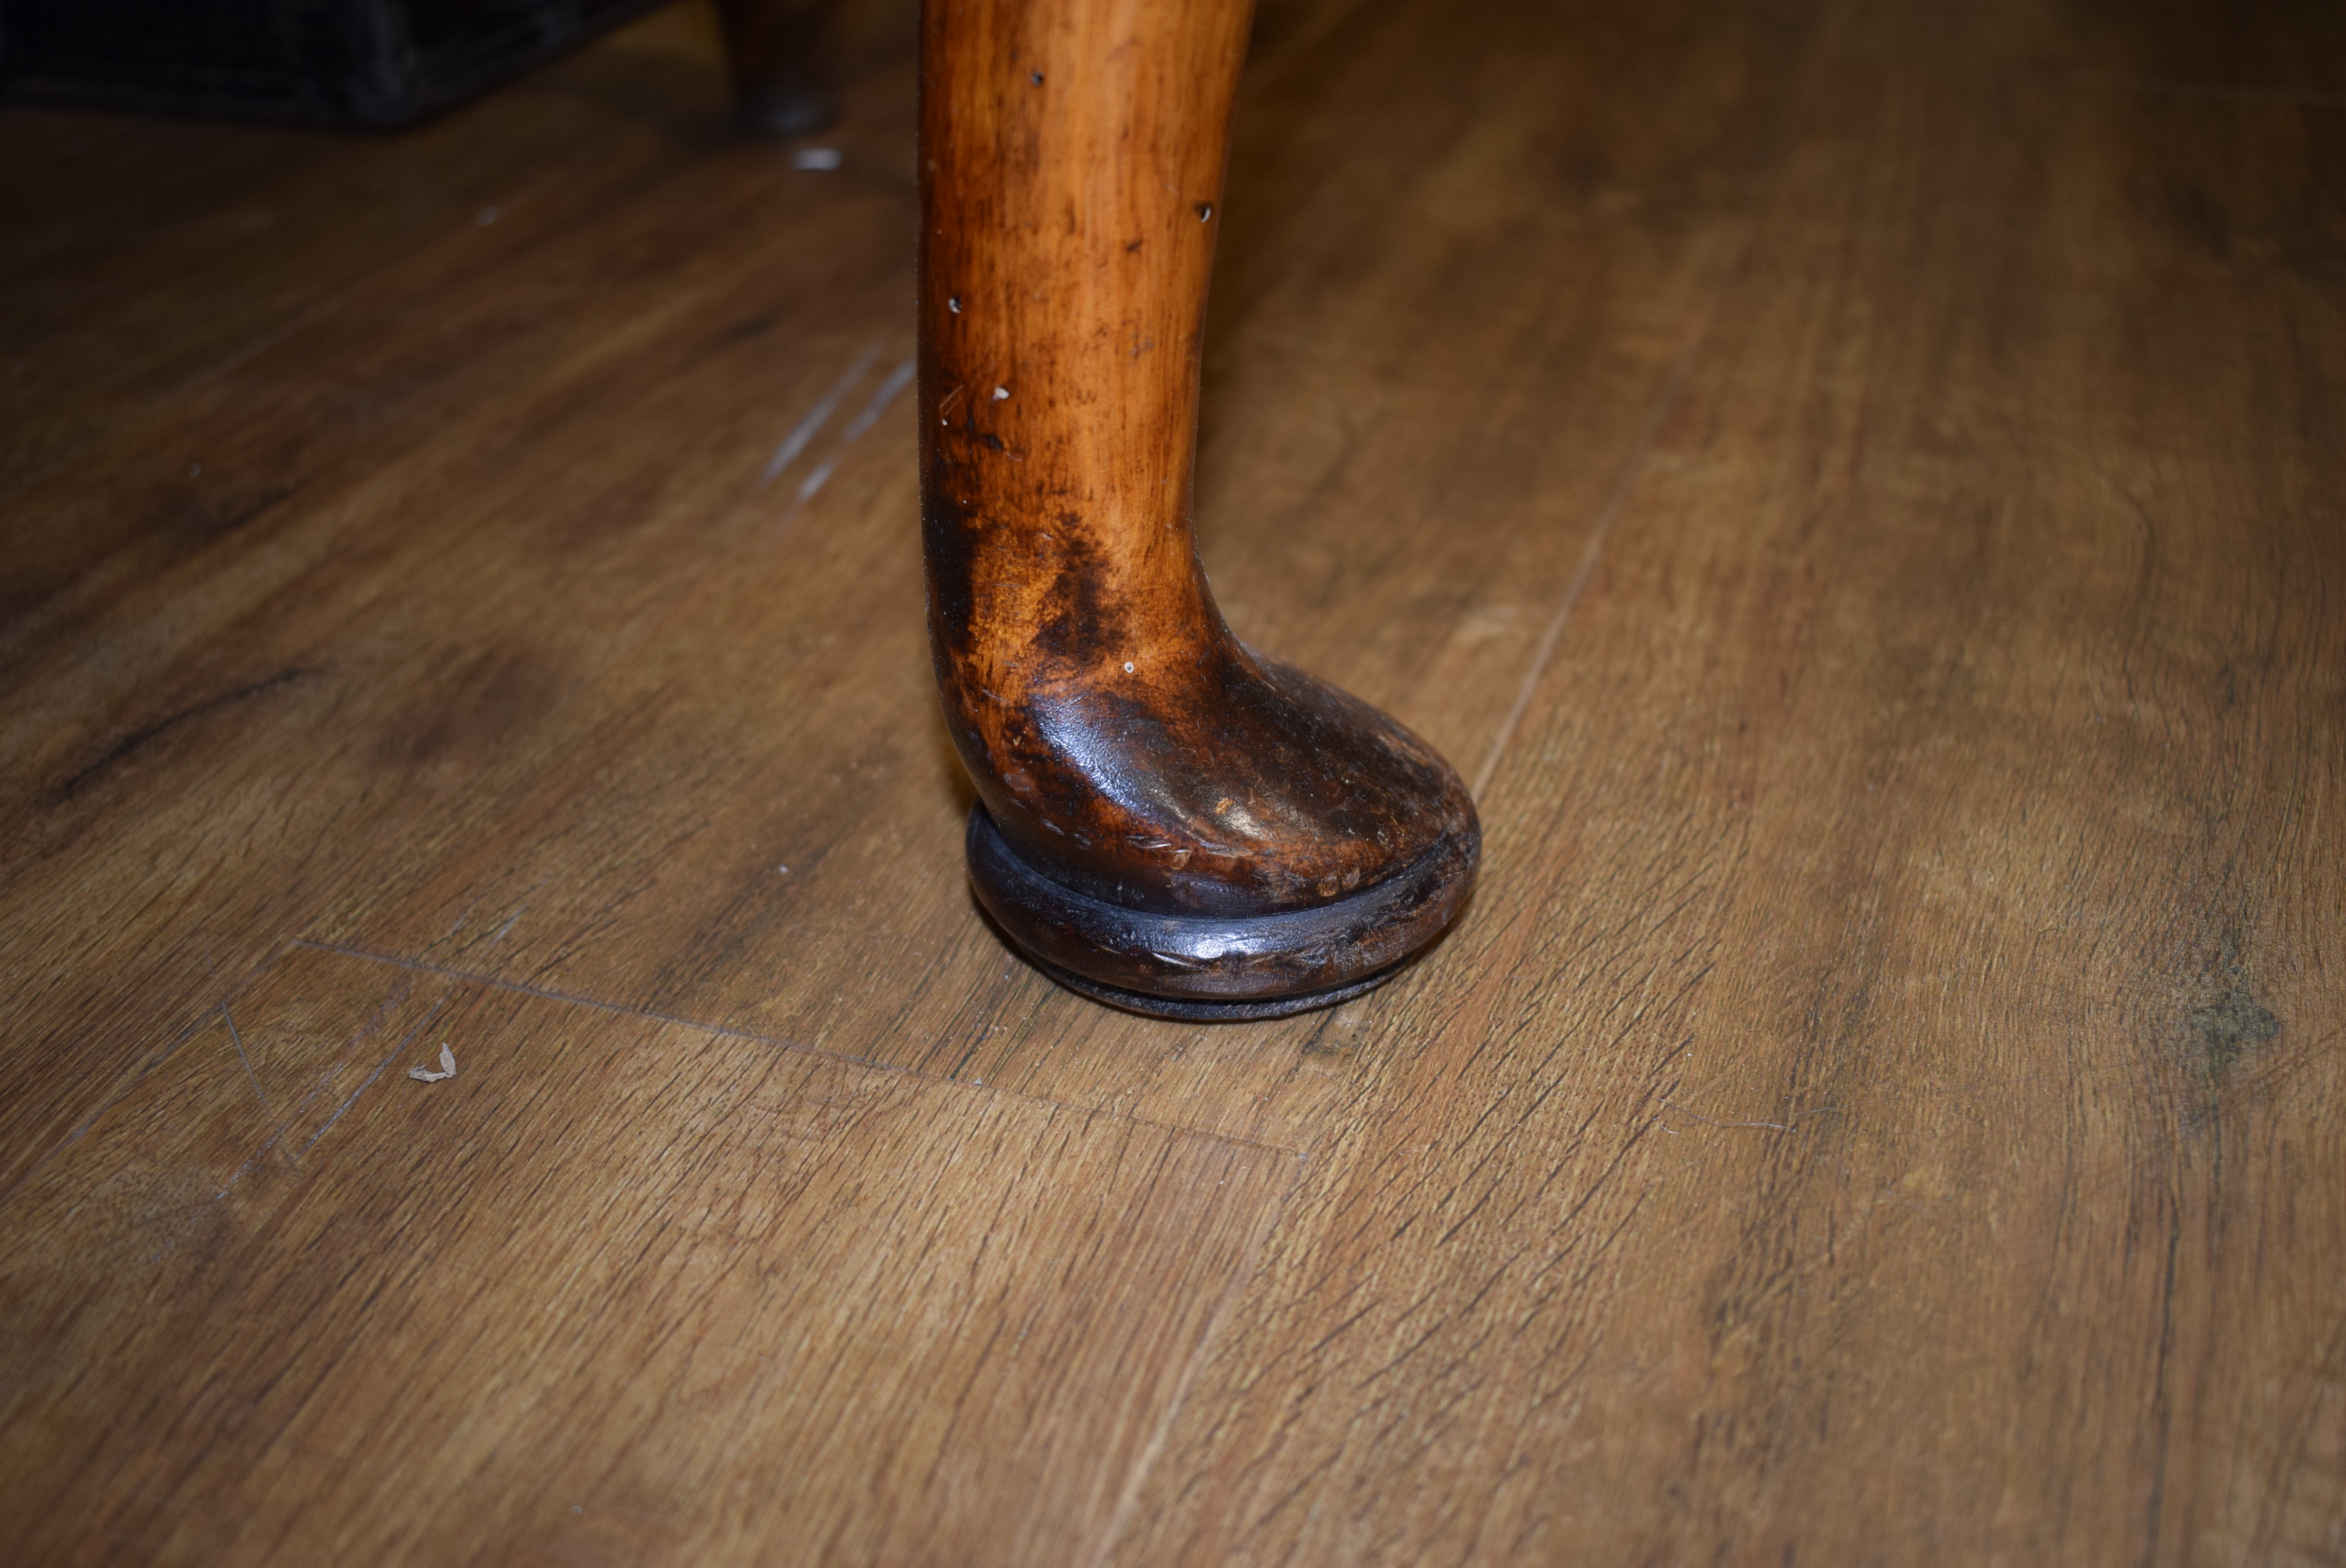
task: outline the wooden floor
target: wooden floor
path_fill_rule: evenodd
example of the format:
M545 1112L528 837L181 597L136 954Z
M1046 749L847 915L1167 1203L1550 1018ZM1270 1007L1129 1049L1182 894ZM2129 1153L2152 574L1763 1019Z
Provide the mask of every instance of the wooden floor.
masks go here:
M2341 1563L2346 1547L2346 9L2122 1L1265 0L1240 112L1210 331L1199 512L1214 583L1240 635L1388 707L1458 761L1482 802L1488 859L1464 925L1406 978L1334 1013L1208 1029L1103 1012L1008 957L965 891L960 779L929 687L914 522L910 15L861 15L836 173L729 137L709 14L673 7L427 128L393 139L9 109L0 134L0 1523L11 1562L372 1563Z

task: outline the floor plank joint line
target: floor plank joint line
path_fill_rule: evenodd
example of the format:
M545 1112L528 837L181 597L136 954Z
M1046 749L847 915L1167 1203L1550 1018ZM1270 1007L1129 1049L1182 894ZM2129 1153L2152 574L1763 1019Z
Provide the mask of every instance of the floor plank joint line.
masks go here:
M556 1003L765 1045L900 1076L993 1095L1115 1122L1203 1139L1210 1143L1251 1148L1309 1161L1308 1149L1211 1131L1170 1121L1127 1115L1064 1100L933 1073L872 1057L862 1056L730 1026L648 1010L334 942L300 937L293 945L362 962L383 964L461 983L523 994Z

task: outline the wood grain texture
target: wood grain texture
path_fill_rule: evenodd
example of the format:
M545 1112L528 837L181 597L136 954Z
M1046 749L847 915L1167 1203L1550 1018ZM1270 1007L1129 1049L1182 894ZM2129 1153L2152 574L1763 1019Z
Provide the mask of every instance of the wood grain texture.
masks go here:
M7 1120L54 1130L8 1140L10 1166L74 1123L73 1098L164 1046L207 1012L192 999L177 1016L163 999L231 985L345 879L383 877L515 737L550 712L713 564L707 551L755 534L765 453L837 377L825 351L877 348L903 229L889 230L885 179L813 180L723 134L723 85L703 75L671 109L671 168L622 199L607 189L595 246L577 244L582 209L521 200L490 227L468 216L298 332L258 332L236 372L179 397L168 429L126 432L135 459L99 453L0 503L12 564L70 550L87 555L0 634L12 692L0 753L23 816L7 875L10 1014L40 1043L19 1060ZM659 415L687 369L733 385L679 427ZM720 259L709 236L739 233L729 207L772 205L781 226ZM808 212L851 215L824 247L790 244L790 221ZM525 189L559 188L575 167L523 159L506 174ZM615 40L615 47L693 42L673 15ZM594 433L585 453L528 445L524 433L550 425ZM141 799L139 832L112 833L107 804L126 789ZM209 332L201 286L181 308ZM235 166L215 199L245 199ZM674 82L658 67L634 78L646 90ZM428 161L434 131L403 147Z
M277 1558L288 1561L1067 1560L1107 1528L1133 1461L1155 1433L1188 1359L1292 1176L1293 1156L873 1068L776 1043L575 1006L306 949L292 955L40 1170L10 1206L13 1225L79 1236L79 1270L9 1276L5 1511L40 1527L23 1543L35 1560ZM427 1084L404 1074L448 1041L457 1075Z
M2346 900L2346 124L2334 7L2037 3L1965 8L1299 1L1264 7L1240 91L1205 358L1200 547L1233 628L1395 713L1476 782L1488 869L1464 926L1400 983L1323 1016L1212 1030L1102 1011L1008 959L963 886L961 784L923 650L910 361L915 211L910 36L852 56L834 175L734 139L713 15L673 8L410 138L353 143L252 129L0 113L0 1519L28 1561L1478 1563L2336 1563L2346 1557L2346 1138L2338 937ZM458 1077L409 1080L448 1039Z
M2331 1283L2346 1221L2335 932L2346 889L2324 830L2340 807L2340 450L2304 434L2341 422L2339 249L2300 238L2331 214L2341 126L2293 106L2169 101L1951 79L1916 57L1888 77L1845 71L1830 47L1805 88L1765 220L1488 799L1493 872L1484 914L1390 1027L1424 1048L1380 1076L1312 1173L1178 1424L1123 1561L2333 1561L2346 1542L2346 1311ZM2319 135L2327 153L2300 178L2220 198L2204 178ZM2198 203L2217 202L2238 249L2211 254Z

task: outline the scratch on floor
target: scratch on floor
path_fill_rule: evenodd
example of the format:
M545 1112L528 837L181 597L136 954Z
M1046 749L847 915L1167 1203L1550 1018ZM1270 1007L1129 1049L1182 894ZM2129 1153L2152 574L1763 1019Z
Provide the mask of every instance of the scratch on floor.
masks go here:
M1234 1310L1242 1288L1255 1276L1271 1237L1301 1186L1309 1164L1309 1155L1291 1149L1293 1164L1286 1187L1266 1219L1257 1227L1239 1263L1226 1282L1175 1382L1173 1390L1133 1464L1088 1562L1089 1568L1101 1568L1113 1560L1117 1545L1137 1512L1144 1486L1168 1443L1176 1420L1183 1412L1198 1375Z
M313 1148L347 1113L352 1106L407 1050L411 1042L424 1032L433 1020L447 1004L446 998L434 1003L422 1019L406 1034L403 1036L361 1084L342 1100L332 1114L303 1146L304 1154ZM306 942L301 945L316 946Z
M769 485L805 450L854 386L862 379L880 354L880 344L876 341L867 345L849 368L784 438L770 457L759 480L760 489Z
M223 1000L219 1005L219 1012L250 1083L274 1131L273 1141L286 1147L289 1158L298 1170L300 1165L299 1156L293 1154L286 1137L283 1121L271 1105L258 1076L227 1001Z
M1679 352L1625 463L1620 470L1562 599L1545 628L1512 706L1497 729L1471 791L1479 802L1488 788L1572 613L1590 579L1669 413L1679 402L1730 283L1740 271L1755 230L1749 225L1713 289L1703 314Z
M1778 1122L1753 1120L1719 1121L1700 1115L1665 1100L1660 1103L1666 1110L1716 1128L1753 1128L1784 1131L1794 1130L1794 1124L1805 1118L1840 1110L1838 1105L1821 1106L1793 1114L1790 1122ZM1664 1124L1664 1131L1675 1134L1675 1130Z
M830 456L813 469L799 487L790 510L782 520L786 524L825 484L857 439L869 431L913 379L916 363L909 359L897 366L874 392L861 412L842 431L839 442Z
M916 361L908 358L897 365L874 392L863 409L843 431L842 436L842 446L852 443L873 426L892 403L912 382L916 372Z

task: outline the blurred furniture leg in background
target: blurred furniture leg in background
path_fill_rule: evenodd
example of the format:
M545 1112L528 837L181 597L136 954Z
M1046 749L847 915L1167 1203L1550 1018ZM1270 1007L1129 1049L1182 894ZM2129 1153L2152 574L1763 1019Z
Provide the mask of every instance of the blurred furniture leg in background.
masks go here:
M559 56L658 4L659 0L505 0L500 4L434 4L427 0L0 0L0 101L325 125L377 131L403 130L447 111Z
M759 133L782 138L811 135L830 127L838 115L835 15L837 0L718 0L742 126Z
M922 35L921 431L932 648L951 731L980 797L967 824L971 871L981 901L1013 939L1065 984L1118 1007L1182 1018L1260 1018L1331 1003L1376 985L1443 931L1464 902L1479 856L1480 827L1464 785L1431 747L1367 704L1241 646L1222 621L1196 553L1191 516L1202 330L1234 97L1250 22L1249 0L1166 0L1136 9L1106 0L930 0Z

